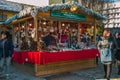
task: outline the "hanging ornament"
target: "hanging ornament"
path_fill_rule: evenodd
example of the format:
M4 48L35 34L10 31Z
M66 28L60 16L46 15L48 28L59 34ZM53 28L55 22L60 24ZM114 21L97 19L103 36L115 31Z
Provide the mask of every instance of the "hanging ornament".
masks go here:
M29 26L32 26L32 23L29 23Z
M37 10L33 9L31 12L32 17L35 17L37 14Z
M42 29L40 25L38 29L40 32Z
M64 22L62 25L63 26L65 26Z
M71 6L70 11L76 11L78 7L76 5L72 5L72 8Z
M47 32L47 29L45 28L42 29L44 30L42 31Z
M35 36L36 29L34 28L31 33L31 37L34 38Z
M22 26L23 30L25 27L23 24Z
M16 32L18 32L19 28L17 27L15 27L14 30Z
M51 26L50 32L54 32L54 28L52 27Z

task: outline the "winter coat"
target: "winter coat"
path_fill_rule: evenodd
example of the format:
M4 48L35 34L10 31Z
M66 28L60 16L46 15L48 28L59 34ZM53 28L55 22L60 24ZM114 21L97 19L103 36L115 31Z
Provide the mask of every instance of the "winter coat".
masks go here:
M0 59L3 58L5 58L10 56L11 57L13 53L13 51L14 49L12 40L2 40L1 38L0 43Z

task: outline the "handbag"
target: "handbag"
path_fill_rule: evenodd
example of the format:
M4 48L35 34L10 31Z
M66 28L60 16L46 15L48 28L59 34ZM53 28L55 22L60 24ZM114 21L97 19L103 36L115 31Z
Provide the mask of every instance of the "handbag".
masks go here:
M109 49L101 49L100 52L101 58L101 62L108 62L112 61L112 57L111 50Z

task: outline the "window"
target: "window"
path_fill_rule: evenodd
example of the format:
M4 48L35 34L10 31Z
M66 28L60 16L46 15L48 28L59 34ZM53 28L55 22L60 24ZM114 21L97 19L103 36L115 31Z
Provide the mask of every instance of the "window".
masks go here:
M0 13L0 21L5 21L7 19L7 15L2 13Z

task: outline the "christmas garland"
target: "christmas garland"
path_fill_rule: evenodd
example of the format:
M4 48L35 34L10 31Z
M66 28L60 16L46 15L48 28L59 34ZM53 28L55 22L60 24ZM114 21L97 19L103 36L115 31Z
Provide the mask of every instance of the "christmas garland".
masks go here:
M36 16L36 15L38 12L39 11L45 12L50 11L58 10L70 8L74 5L75 5L79 8L84 11L89 15L92 15L104 20L107 19L106 17L101 15L101 14L98 13L93 11L94 10L89 9L84 6L81 5L76 2L70 2L72 3L67 4L69 3L61 4L53 4L48 6L40 7L36 7L32 9L32 7L30 10L30 8L22 10L21 12L20 10L20 13L5 21L5 24L8 24L12 22L13 20L21 18L27 16L29 14L31 14L33 17Z

